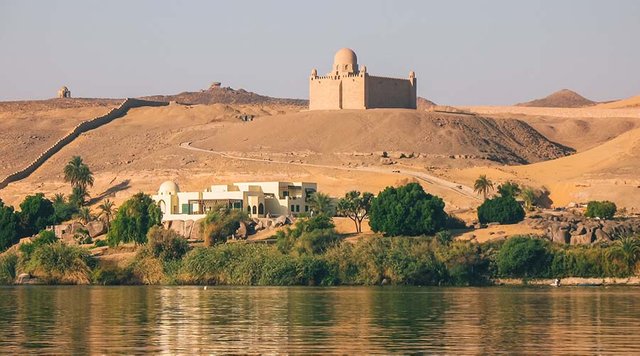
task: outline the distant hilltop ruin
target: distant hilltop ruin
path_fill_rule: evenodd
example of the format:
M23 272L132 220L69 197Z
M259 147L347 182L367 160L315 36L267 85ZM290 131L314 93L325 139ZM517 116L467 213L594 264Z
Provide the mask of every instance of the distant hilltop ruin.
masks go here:
M410 71L408 79L391 78L368 75L366 66L358 66L357 57L354 51L348 48L342 48L334 55L334 62L331 72L324 76L318 76L317 68L312 70L309 80L309 110L367 109L376 108L397 108L416 109L417 80L414 72Z
M58 90L57 95L58 98L71 98L71 92L65 85Z

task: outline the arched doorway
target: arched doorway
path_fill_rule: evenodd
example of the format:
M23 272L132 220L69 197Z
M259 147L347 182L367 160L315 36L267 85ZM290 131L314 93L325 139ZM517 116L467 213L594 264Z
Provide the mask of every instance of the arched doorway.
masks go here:
M257 209L255 205L252 207L252 214L257 214Z
M260 215L264 214L264 207L263 203L260 203L258 206L258 214Z

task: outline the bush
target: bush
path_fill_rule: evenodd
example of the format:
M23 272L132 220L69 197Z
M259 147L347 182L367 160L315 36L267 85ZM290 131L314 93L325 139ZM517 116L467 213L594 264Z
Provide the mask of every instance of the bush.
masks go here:
M505 277L544 277L547 268L552 257L547 250L547 242L538 238L516 236L508 239L501 247L496 258L496 263L499 275Z
M585 216L593 218L609 219L613 218L617 210L616 204L610 201L590 201L587 206L587 209L585 213Z
M146 247L153 256L163 261L176 260L180 259L189 251L189 243L184 237L172 230L167 230L160 226L154 226L149 231L147 235L148 242Z
M205 246L211 246L215 244L226 242L229 236L235 233L240 226L240 222L247 220L247 215L243 211L230 209L231 208L225 206L218 209L214 209L208 213L201 223Z
M61 242L56 242L36 246L26 261L24 261L25 272L29 273L41 279L47 283L54 284L88 284L91 279L91 272L90 267L93 261L87 250L79 247L67 245Z
M144 244L147 240L147 233L151 227L161 224L162 214L160 209L148 194L138 193L131 198L123 203L118 210L107 235L107 240L110 246L116 246L121 243L133 242L137 244Z
M301 218L297 221L294 227L276 232L277 246L282 253L296 252L298 254L311 254L324 252L327 248L335 243L340 238L334 229L334 224L329 216L321 214L313 217Z
M513 224L523 220L525 215L524 209L522 207L512 196L507 196L503 197L501 196L486 200L478 209L478 218L481 223L497 222L501 224Z
M14 283L16 277L16 273L18 260L18 256L14 253L7 253L7 254L0 256L0 285L9 285Z
M94 243L94 247L101 247L108 246L108 242L105 240L96 240Z
M399 188L388 187L379 194L372 202L370 217L370 225L373 231L380 232L390 236L396 236L401 235L414 236L426 234L433 234L445 227L447 218L444 208L445 204L439 197L426 193L418 183L410 183Z

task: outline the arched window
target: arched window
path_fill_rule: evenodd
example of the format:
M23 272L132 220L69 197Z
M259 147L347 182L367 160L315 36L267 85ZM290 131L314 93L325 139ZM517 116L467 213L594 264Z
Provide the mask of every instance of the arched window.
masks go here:
M252 207L252 214L256 214L257 213L257 209L255 205Z
M251 214L251 206L247 206L247 213L250 214Z
M264 214L264 207L263 203L260 203L258 207L258 214L260 214L260 215Z
M166 204L164 200L160 200L158 204L160 209L161 210L163 214L167 214L168 212L166 210Z

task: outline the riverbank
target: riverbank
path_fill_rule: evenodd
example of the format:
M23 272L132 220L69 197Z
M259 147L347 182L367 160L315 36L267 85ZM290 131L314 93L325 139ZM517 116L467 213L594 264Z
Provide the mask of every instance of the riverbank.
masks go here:
M617 278L613 277L597 278L566 277L560 279L560 286L640 286L640 277L633 276L635 277ZM552 278L535 279L515 278L499 278L493 281L494 285L498 286L502 285L507 286L553 286L556 280Z

